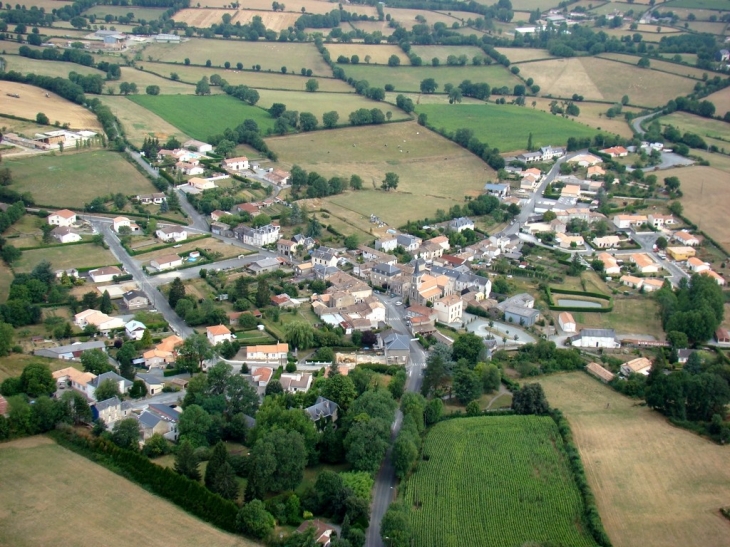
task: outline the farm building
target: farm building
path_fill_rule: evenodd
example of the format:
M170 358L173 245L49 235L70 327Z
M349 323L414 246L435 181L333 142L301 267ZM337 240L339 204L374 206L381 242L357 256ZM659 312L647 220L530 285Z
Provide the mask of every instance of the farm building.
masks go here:
M696 250L691 247L687 246L682 246L680 247L668 247L666 250L666 254L673 260L679 262L683 262L696 255Z
M614 349L620 347L620 343L616 337L616 332L612 329L582 329L578 335L569 338L571 345L575 347L594 348L603 348Z
M598 363L594 362L590 362L586 367L586 371L606 383L610 382L616 376Z
M569 333L576 332L576 322L572 315L568 312L561 312L558 317L558 322L560 327L564 332Z
M621 365L620 370L621 370L621 374L628 377L632 374L640 374L648 377L652 364L650 360L644 357L640 357L627 362Z
M509 306L504 311L504 318L506 321L528 327L534 325L539 318L540 314L538 310L530 308L515 306Z
M189 150L194 149L201 154L205 154L213 151L213 146L209 144L202 141L192 139L187 141L182 144L182 148Z
M103 341L93 341L89 342L77 343L74 344L49 348L40 349L34 350L34 355L45 357L67 360L79 359L82 353L95 349L100 349L105 351L106 346Z

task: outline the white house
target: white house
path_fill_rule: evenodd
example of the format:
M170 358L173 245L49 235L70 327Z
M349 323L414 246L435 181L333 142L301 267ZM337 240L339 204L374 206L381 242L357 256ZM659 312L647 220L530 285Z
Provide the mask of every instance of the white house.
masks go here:
M458 296L453 294L441 298L433 302L433 309L437 312L438 321L445 323L453 323L461 320L463 311L463 300Z
M187 233L186 229L180 226L171 225L158 228L155 234L161 240L167 242L178 242L183 241L187 239Z
M643 253L635 253L630 256L630 260L635 264L638 271L642 273L656 273L660 270L660 266L647 254Z
M249 162L247 157L243 156L242 157L238 157L226 159L222 161L221 165L224 169L228 169L236 171L240 171L244 170L249 169Z
M168 254L154 259L150 262L150 266L154 268L159 271L167 270L176 268L182 266L183 261L181 257L176 254Z
M76 223L77 219L76 213L67 209L63 209L50 214L47 218L47 221L49 225L63 226L68 227Z
M575 320L572 315L568 312L561 312L558 317L558 322L561 329L566 333L571 333L576 332L576 324Z
M203 174L205 171L204 167L200 165L199 160L191 160L190 162L186 162L182 161L176 163L175 168L184 175L189 176L195 176Z
M397 238L394 234L377 239L375 242L375 249L385 252L393 251L397 248L398 244Z
M611 248L617 246L620 242L619 236L613 235L598 237L593 239L592 243L594 247L599 248Z
M710 265L708 263L704 262L700 259L695 257L690 257L687 261L687 266L691 271L695 273L699 273L710 269Z
M620 347L620 343L616 337L614 329L581 329L580 334L570 338L571 345L575 347L592 348L609 348L614 349Z
M449 222L449 229L453 231L460 232L466 229L469 229L473 230L475 226L474 222L470 219L466 217L460 217L455 219L454 219Z
M255 385L259 387L266 387L270 380L273 374L273 369L269 367L256 367L251 370L252 379Z
M540 152L542 161L550 161L556 158L562 157L565 153L565 150L562 148L553 148L552 146L540 147Z
M260 247L276 243L280 237L280 226L270 224L268 225L256 228L245 228L241 229L242 240L244 244L247 244Z
M285 391L293 393L300 392L307 392L312 382L312 374L298 372L296 373L286 373L282 374L279 380L284 390Z
M58 226L51 231L52 236L62 244L69 243L77 242L82 240L80 235L72 231L69 227L63 226Z
M128 322L125 326L125 332L128 338L135 340L139 340L143 337L146 327L143 323L133 320Z
M245 359L251 361L281 361L287 359L288 349L288 343L277 343L277 344L250 346L243 348L245 353Z
M74 322L82 329L89 325L95 326L99 331L104 332L114 329L121 328L124 326L124 321L119 317L113 317L96 310L88 309L79 313L74 316Z
M617 261L613 256L605 252L601 252L597 258L602 261L604 266L604 270L605 274L610 275L618 275L621 271Z
M686 231L682 230L683 231L678 231L673 234L673 239L679 242L683 245L692 247L700 244L700 240L695 236Z
M417 249L421 246L423 242L421 238L408 234L398 234L396 238L397 245L403 247L407 251L413 251Z
M192 139L183 143L182 147L186 149L196 149L199 153L205 154L213 151L213 146L207 143L197 140Z
M214 181L210 179L205 179L197 177L193 177L187 183L188 187L194 190L199 191L207 190L216 188L216 185Z
M232 334L230 330L226 326L222 325L217 325L213 326L209 326L206 330L208 339L213 346L214 346L225 341L231 341Z
M127 393L134 383L113 372L107 372L95 377L86 383L85 389L85 393L88 398L93 401L96 401L95 393L97 388L105 381L110 380L116 384L121 394Z

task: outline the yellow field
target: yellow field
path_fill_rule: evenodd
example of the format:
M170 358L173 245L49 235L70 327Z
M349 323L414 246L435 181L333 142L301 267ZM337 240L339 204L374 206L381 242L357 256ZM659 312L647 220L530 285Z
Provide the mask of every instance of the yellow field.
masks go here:
M256 544L239 537L220 531L190 515L171 503L146 491L142 488L83 457L61 447L48 438L38 436L13 441L0 446L0 458L4 462L0 469L0 493L4 502L0 517L0 544L17 547L48 545L59 545L120 547L130 545L130 533L150 547L174 545L181 547L204 545L208 547L252 547Z
M719 513L719 508L727 505L730 498L730 469L727 464L727 450L684 430L673 427L657 412L635 405L638 401L622 396L581 371L568 374L558 374L540 378L550 404L561 409L569 421L605 528L614 545L625 547L727 547L730 524Z
M326 46L333 60L336 60L341 54L349 58L353 55L358 55L361 64L366 64L365 57L370 56L370 64L380 64L387 65L389 59L393 54L399 58L402 65L410 65L408 57L401 48L395 45L381 44L383 45L347 44L341 44L329 44Z
M626 94L630 97L630 102L644 106L663 105L669 100L692 91L695 81L677 76L621 64L607 60L592 58L568 58L520 64L521 74L525 78L532 77L541 88L541 94L545 95L549 94L559 97L570 97L575 93L582 95L588 100L592 99L618 101Z
M191 9L182 10L176 13L174 17L175 21L185 23L200 28L207 28L214 24L220 24L222 21L222 16L227 13L232 16L232 24L240 23L243 25L251 22L254 16L259 16L267 29L271 29L277 31L288 28L293 25L301 14L288 12L257 11L248 9L244 10L220 9Z
M432 25L438 22L442 22L446 24L450 27L454 22L458 22L461 20L443 13L414 9L402 9L385 7L385 15L390 14L391 18L408 28L420 23L415 20L418 15L425 17L427 24ZM471 14L472 18L475 18L475 14Z
M723 115L730 110L730 88L726 88L716 92L706 97L706 99L713 103L716 108L716 115Z
M63 124L68 123L72 129L84 129L96 131L100 131L101 127L95 115L90 111L66 100L59 96L34 86L4 81L0 81L0 95L2 99L0 106L0 112L29 119L35 119L38 112L44 112L52 124L57 121ZM18 94L20 98L7 97L7 93Z
M54 9L59 9L63 7L68 6L73 3L69 1L55 0L23 0L20 5L24 6L28 9L31 9L32 7L43 8L48 12Z
M684 207L684 215L721 244L725 249L730 249L730 225L727 221L727 212L730 205L730 172L716 167L694 166L667 171L666 176L676 176L680 179L683 196L681 202ZM711 162L718 154L708 156Z
M288 12L302 13L302 7L307 13L318 14L323 14L328 13L334 9L338 9L337 3L321 0L298 0L285 4L285 13ZM265 0L247 0L244 5L245 9L269 11L272 7L272 2ZM364 14L370 16L377 16L377 12L375 8L371 6L357 5L347 5L347 8L343 3L343 9L360 14ZM230 0L204 0L199 3L201 8L224 8L230 6Z
M547 50L540 49L520 48L494 48L500 53L504 55L513 63L517 63L525 61L530 61L540 59L550 59L552 57Z
M610 119L602 115L608 110L609 105L602 103L579 102L575 104L580 108L580 115L572 119L580 123L605 131L617 134L626 138L630 138L634 135L628 123L621 117ZM535 100L537 109L549 112L552 99L544 98L528 98L526 103L528 107L532 107L532 102ZM638 112L639 110L634 108L624 107L622 112Z
M145 138L151 136L157 137L162 144L172 135L182 142L189 139L189 137L163 119L125 97L104 95L100 99L110 107L112 111L122 124L126 135L134 144L141 146Z
M651 59L651 69L655 69L676 74L680 76L698 79L702 79L703 75L708 72L697 68L659 60ZM599 56L608 59L612 59L636 65L640 57L629 55L613 53L604 53Z

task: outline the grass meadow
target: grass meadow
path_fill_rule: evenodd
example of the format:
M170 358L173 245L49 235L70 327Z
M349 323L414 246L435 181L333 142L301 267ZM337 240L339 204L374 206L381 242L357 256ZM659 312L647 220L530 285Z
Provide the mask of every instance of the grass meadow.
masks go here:
M250 42L246 41L192 39L179 44L150 44L141 52L146 60L150 55L154 61L174 62L182 64L185 58L189 58L192 64L204 65L209 59L213 66L222 67L227 60L234 66L240 61L247 69L255 65L261 65L261 71L281 72L281 66L286 66L289 72L299 73L301 68L311 69L315 75L332 76L331 70L312 43Z
M369 45L358 43L326 44L327 49L330 54L332 59L335 60L341 55L349 58L353 55L358 55L360 64L370 64L387 65L390 57L394 55L399 58L402 65L410 65L409 58L399 46L391 44ZM369 63L365 60L366 56L370 57Z
M64 360L47 358L26 354L12 353L0 360L0 382L7 378L20 376L26 365L33 363L41 363L46 365L53 371L59 370L64 368L71 367L82 370L82 366L80 362L71 362Z
M132 101L156 114L186 134L196 139L205 141L209 136L221 133L227 128L234 128L247 119L255 120L262 132L274 126L274 121L269 114L260 108L245 103L227 95L198 96L192 95L175 95L161 96L138 95L129 97Z
M481 104L445 105L430 104L417 106L417 112L427 114L429 125L437 129L443 128L452 133L461 128L473 129L474 136L503 152L507 152L526 149L529 136L531 133L533 146L564 145L569 137L594 136L597 130L567 119L536 110L528 106L522 107L510 105Z
M156 136L162 144L171 136L175 136L182 142L188 140L189 136L159 116L128 98L121 96L111 96L105 95L100 97L102 101L110 107L123 126L127 138L135 144L141 146L145 137Z
M425 46L415 45L411 47L411 51L421 57L424 63L430 65L433 58L438 58L441 64L446 64L447 58L452 55L458 57L461 55L466 55L468 59L468 63L471 64L473 57L489 58L487 54L480 48L475 46L452 46L430 45Z
M650 68L665 72L669 72L683 77L692 78L700 81L707 72L707 71L693 67L666 61L651 59L650 64ZM635 65L641 57L639 56L614 53L603 53L600 58L605 58Z
M582 524L583 501L572 476L557 425L547 416L497 416L454 419L437 424L426 434L423 451L424 456L417 469L401 487L404 501L411 506L410 518L415 547L474 545L501 547L532 544L555 544L579 547L597 545Z
M144 540L145 546L154 547L173 545L184 547L203 545L210 547L254 547L258 545L241 537L223 532L195 518L176 506L97 464L56 444L48 437L36 436L5 443L0 448L0 492L4 501L4 509L0 514L0 544L21 547L56 544L60 545L122 547L130 544L130 533Z
M619 334L642 334L651 335L658 339L663 339L664 335L659 315L658 305L653 299L642 296L636 297L615 297L613 312L606 313L572 312L577 324L582 328L595 328L614 329Z
M691 132L700 136L706 141L708 145L715 145L719 148L730 149L730 125L726 122L713 119L704 118L699 116L683 112L675 112L667 116L663 116L658 119L659 123L663 125L671 125L683 132Z
M727 546L728 522L718 513L730 497L730 469L727 465L727 447L718 446L688 431L673 426L660 414L618 393L582 372L542 376L538 381L542 384L550 404L561 409L569 421L605 528L614 545L625 547L723 547Z
M55 207L81 207L95 197L120 192L131 195L154 192L154 185L119 153L103 150L95 150L86 152L66 152L7 160L7 166L13 171L13 181L10 188L21 193L30 192L39 205Z
M20 259L12 264L14 269L17 273L27 273L44 260L50 262L54 269L87 268L101 266L114 265L119 262L109 251L99 246L90 243L79 245L65 245L27 251L23 251Z
M522 82L501 65L483 66L441 66L437 67L425 66L418 67L406 66L396 67L360 65L341 65L344 69L347 76L359 80L367 80L371 86L382 87L388 84L394 85L397 91L419 92L421 80L433 77L439 86L437 92L442 92L445 84L450 83L458 85L464 80L470 80L474 83L485 82L492 87L499 87L506 86L511 87Z
M727 10L729 5L723 0L672 0L666 3L665 7L668 9L675 8L686 8L690 9L694 8L698 9L717 10Z
M716 92L706 97L706 99L712 102L716 107L716 115L723 115L730 110L730 88L726 88Z
M106 15L121 16L125 16L129 13L133 13L136 19L144 19L148 21L159 19L166 10L163 8L152 8L135 6L96 5L82 12L84 16L93 15L102 18Z

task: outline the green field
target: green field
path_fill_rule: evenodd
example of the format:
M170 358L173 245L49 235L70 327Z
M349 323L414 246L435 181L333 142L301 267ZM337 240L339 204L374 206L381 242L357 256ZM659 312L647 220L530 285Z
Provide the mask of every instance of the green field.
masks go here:
M119 153L101 150L87 152L43 155L18 159L5 158L5 163L13 172L12 189L21 193L30 192L39 205L54 207L81 207L96 197L121 192L128 196L154 192L154 185Z
M191 137L205 141L209 136L222 133L226 128L234 128L247 119L252 119L258 124L262 132L269 128L273 128L274 121L269 114L260 108L252 106L227 95L198 96L192 95L178 95L160 96L139 95L129 97L132 101L156 114Z
M694 8L698 9L719 10L728 10L728 4L726 0L673 0L662 5L663 8L671 9L672 8L686 8L690 9Z
M486 82L492 87L513 86L522 82L502 66L444 66L435 67L425 66L418 67L402 66L397 68L382 66L369 66L361 64L357 65L341 65L344 69L347 76L359 80L367 80L371 86L382 87L388 84L394 85L397 91L420 91L420 84L422 80L433 77L439 86L436 92L442 92L445 84L450 83L458 85L464 80L470 80L474 83Z
M93 244L89 243L81 245L67 245L27 251L23 251L21 258L12 264L16 273L27 273L44 260L50 262L54 270L59 269L84 268L112 265L118 264L118 260L112 255L110 251Z
M715 145L719 148L730 149L730 124L719 120L709 119L683 112L675 112L670 115L660 117L658 120L661 125L671 125L675 127L683 133L688 132L695 133L704 139L708 145Z
M444 128L451 133L463 127L473 130L475 137L504 152L526 149L531 132L533 147L552 145L565 145L569 137L592 137L597 131L574 121L525 107L487 104L481 105L437 105L432 104L417 106L417 112L427 114L429 125L437 129Z
M163 8L149 8L137 6L126 6L100 5L91 8L83 12L83 16L94 15L103 18L104 15L125 16L129 13L132 13L136 19L145 19L148 21L159 19L166 10Z
M597 545L582 527L583 502L570 471L556 423L549 417L523 416L502 416L455 419L437 424L426 436L422 462L404 486L404 500L411 505L411 522L415 547L478 545L493 547L509 547L538 544L564 545L573 547Z

